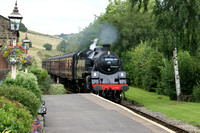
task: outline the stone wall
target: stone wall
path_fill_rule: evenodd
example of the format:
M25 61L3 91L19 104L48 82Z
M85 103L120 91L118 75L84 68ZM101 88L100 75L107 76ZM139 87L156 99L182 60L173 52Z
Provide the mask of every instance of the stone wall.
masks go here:
M9 29L9 19L4 17L0 15L0 48L3 44L8 43L9 45L12 37L12 33Z

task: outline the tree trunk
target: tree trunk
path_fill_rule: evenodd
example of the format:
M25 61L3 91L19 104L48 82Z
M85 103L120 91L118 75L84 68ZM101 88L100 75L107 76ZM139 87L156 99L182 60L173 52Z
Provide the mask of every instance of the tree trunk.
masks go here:
M178 62L177 54L177 50L176 45L173 51L173 55L174 65L175 78L176 88L177 97L177 101L182 101L181 89L180 84L180 79L179 75Z

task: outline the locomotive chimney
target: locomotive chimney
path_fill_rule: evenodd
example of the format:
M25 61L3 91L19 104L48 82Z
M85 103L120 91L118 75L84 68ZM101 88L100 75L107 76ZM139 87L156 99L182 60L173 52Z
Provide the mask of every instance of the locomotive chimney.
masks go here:
M103 44L103 50L106 51L110 51L110 46L112 45L108 44Z

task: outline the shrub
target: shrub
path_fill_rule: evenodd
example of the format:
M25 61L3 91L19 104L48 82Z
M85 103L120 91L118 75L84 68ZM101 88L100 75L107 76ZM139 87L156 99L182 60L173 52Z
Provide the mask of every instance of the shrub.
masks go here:
M46 48L46 50L51 51L52 49L52 45L48 43L47 43L42 46Z
M7 99L4 97L0 97L0 132L2 132L6 129L7 129L13 133L29 133L32 126L31 124L33 120L33 118L29 111L22 105L19 103L15 101L11 101Z
M51 88L51 84L53 84L54 83L52 79L50 78L46 79L42 84L41 86L40 84L40 87L43 93L48 93L50 88Z
M181 91L183 95L191 95L194 87L196 85L196 81L198 80L199 71L200 71L196 61L190 56L188 52L184 51L180 51L178 54L178 61L179 73L180 77ZM161 88L164 90L165 94L169 95L171 100L176 100L177 96L176 95L175 76L174 71L173 59L172 59L169 61L166 59L164 63L165 65L165 66L161 68Z
M195 102L200 102L200 85L196 85L198 86L195 86L193 90L193 94L192 94Z
M127 74L128 77L131 81L132 84L133 82L136 86L144 88L145 90L152 91L152 90L155 91L154 88L156 88L158 85L160 81L161 77L160 70L160 66L162 66L162 54L160 53L156 50L146 44L141 42L141 44L134 49L134 51L125 55L127 57L131 59L125 61L130 63L127 64L130 66L125 65L125 68L128 69Z
M14 100L19 102L23 105L26 106L31 113L33 115L37 115L37 111L39 108L41 103L39 99L38 99L34 93L24 88L12 86L8 86L10 87L1 88L0 86L0 96L3 96L10 99L10 100Z
M11 78L11 73L8 74L6 78L3 82L4 85L11 86L11 85L18 86L24 88L25 88L31 91L41 100L41 90L39 89L37 79L34 74L30 73L26 73L21 71L17 71L16 78L15 80Z
M168 61L167 59L163 59L164 65L161 69L161 79L160 86L157 90L157 92L161 94L165 94L169 96L170 96L171 101L172 100L176 100L176 93L175 80L174 69L173 64L173 60Z
M49 92L49 93L53 95L66 94L66 89L65 91L64 85L60 84L52 84L50 89Z
M39 87L40 87L43 92L48 92L50 87L50 84L53 82L48 78L50 77L47 71L43 69L35 67L32 67L30 70L30 72L34 74L37 78Z

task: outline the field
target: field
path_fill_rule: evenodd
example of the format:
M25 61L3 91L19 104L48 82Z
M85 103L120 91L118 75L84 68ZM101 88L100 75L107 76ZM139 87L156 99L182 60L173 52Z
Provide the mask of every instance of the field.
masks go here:
M183 102L171 101L168 96L160 95L157 94L152 92L148 92L138 88L132 87L130 87L128 92L126 92L126 96L127 98L135 101L141 104L146 108L153 111L159 112L168 116L170 120L171 119L174 119L183 121L189 124L195 125L200 125L200 103Z
M58 37L45 34L39 33L32 31L28 31L27 34L28 38L32 43L32 48L29 49L28 54L32 56L31 57L35 58L36 61L38 65L38 67L42 67L41 66L42 59L50 56L60 55L63 53L56 50L56 47L62 40L63 39ZM48 51L42 46L46 43L50 43L52 46L52 51ZM24 32L20 32L20 39L19 39L22 43L22 41L25 37L25 33Z

